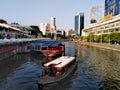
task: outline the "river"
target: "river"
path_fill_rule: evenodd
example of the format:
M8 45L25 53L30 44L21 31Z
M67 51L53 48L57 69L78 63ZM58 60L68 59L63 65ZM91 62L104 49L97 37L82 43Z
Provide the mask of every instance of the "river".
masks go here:
M103 49L92 47L77 45L71 42L64 42L65 44L65 50L66 50L65 54L68 55L72 56L76 56L78 63L77 68L72 75L59 85L48 90L120 90L120 52L117 52ZM47 58L40 54L19 54L0 61L0 90L38 90L37 84L36 83L38 79L38 77L41 73L43 68L41 64L42 61L47 60Z

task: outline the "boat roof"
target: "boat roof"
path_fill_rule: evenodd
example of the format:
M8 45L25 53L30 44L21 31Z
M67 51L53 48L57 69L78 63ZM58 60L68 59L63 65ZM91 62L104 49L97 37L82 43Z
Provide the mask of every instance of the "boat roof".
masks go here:
M62 43L58 41L54 40L39 40L31 44L33 46L38 46L49 47L47 46L52 47L56 47L60 45L62 45Z
M68 64L74 60L75 60L75 57L67 56L62 56L54 60L44 64L44 66L48 66L52 64L57 64L55 66L56 68L59 67L61 68L66 66Z

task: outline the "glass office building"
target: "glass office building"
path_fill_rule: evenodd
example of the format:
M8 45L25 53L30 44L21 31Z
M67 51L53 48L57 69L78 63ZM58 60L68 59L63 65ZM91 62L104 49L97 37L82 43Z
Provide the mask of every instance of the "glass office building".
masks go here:
M105 0L105 15L112 14L114 16L120 14L120 0Z
M82 30L84 27L84 13L80 13L76 15L75 18L75 26L74 24L75 28L74 26L75 32L76 35L80 35L81 37L82 34Z

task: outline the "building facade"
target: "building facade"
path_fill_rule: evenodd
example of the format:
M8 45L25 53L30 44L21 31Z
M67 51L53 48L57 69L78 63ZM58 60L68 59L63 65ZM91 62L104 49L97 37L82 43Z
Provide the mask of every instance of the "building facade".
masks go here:
M74 21L75 26L74 24L75 34L81 36L82 34L82 30L84 27L84 13L78 13L75 17L75 23Z
M22 25L11 23L13 24L8 24L12 27L14 27L19 29L25 33L23 34L25 34L29 37L31 37L31 32L32 28L29 26Z
M42 30L43 35L47 35L45 34L50 32L50 24L46 23L41 23L40 28L41 32Z
M101 35L102 36L104 34L110 34L114 32L118 32L119 34L120 30L120 0L105 0L105 16L103 18L99 18L101 19L101 22L97 23L91 24L87 27L86 26L83 30L84 34L83 36L87 36L91 34L96 35Z
M14 39L20 38L24 38L27 37L25 38L29 37L27 33L26 35L26 32L18 28L12 26L8 24L0 23L0 39L11 39L15 38Z
M105 15L112 14L114 16L120 14L120 0L105 0Z
M104 21L94 24L89 25L89 26L84 28L83 30L85 34L83 35L86 36L87 36L91 34L96 35L109 34L115 32L120 32L120 14Z
M51 25L51 30L56 30L56 18L55 17L51 17L51 23L50 27Z
M43 35L50 34L51 33L52 34L56 32L56 18L55 17L51 17L51 23L50 24L48 23L41 23L40 26L40 30L42 31Z
M68 31L68 36L72 36L75 35L74 31L75 30L71 29L69 30Z

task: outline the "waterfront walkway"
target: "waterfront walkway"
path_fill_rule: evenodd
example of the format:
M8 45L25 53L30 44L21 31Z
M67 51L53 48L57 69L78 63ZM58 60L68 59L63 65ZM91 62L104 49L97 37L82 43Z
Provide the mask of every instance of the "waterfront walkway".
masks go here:
M22 39L0 39L0 45L11 44L16 43L27 42L39 40L36 38L24 38Z
M23 38L19 39L0 39L0 60L2 60L9 57L18 53L29 52L28 48L27 50L27 45L30 43L35 41L39 39L36 38Z
M84 45L91 46L101 48L112 50L120 52L120 45L117 45L113 44L115 45L111 44L99 43L87 42L78 41L74 42L82 45Z

